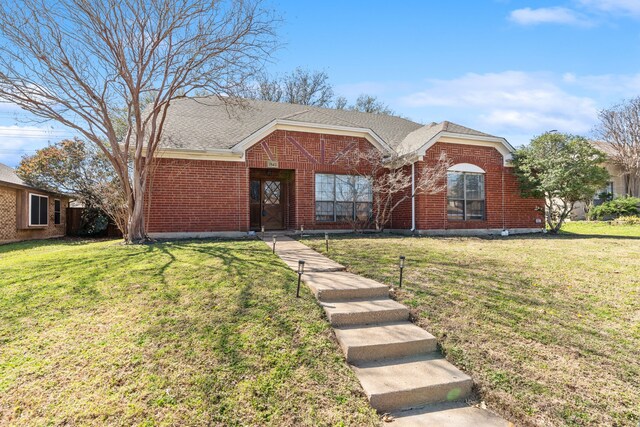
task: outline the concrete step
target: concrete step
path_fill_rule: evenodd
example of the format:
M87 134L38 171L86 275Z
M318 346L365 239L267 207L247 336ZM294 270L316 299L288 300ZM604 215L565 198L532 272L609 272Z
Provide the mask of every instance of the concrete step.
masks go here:
M394 427L424 427L445 426L468 427L511 427L514 425L495 414L487 410L476 407L472 407L462 403L442 403L440 404L430 405L426 407L392 414L394 419L393 424Z
M354 363L366 361L397 358L432 352L437 349L437 340L425 330L409 322L401 322L377 325L349 326L335 328L336 336L349 363Z
M311 272L302 276L303 280L311 289L319 301L326 302L353 299L362 299L384 297L388 297L389 293L389 287L376 281L364 278L348 272Z
M351 325L360 325L376 323L386 323L409 320L409 311L407 307L390 299L379 299L357 300L342 302L321 302L327 316L331 325L335 327Z
M422 355L384 361L366 362L352 366L369 399L372 407L381 412L390 412L419 407L429 404L462 400L470 394L472 386L472 379L443 358L437 353L431 353L426 355Z

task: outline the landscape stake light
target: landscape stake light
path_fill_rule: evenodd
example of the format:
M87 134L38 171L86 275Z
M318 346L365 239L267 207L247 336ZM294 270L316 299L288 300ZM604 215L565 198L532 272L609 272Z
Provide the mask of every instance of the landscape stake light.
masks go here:
M325 238L326 252L329 252L329 234L327 233L325 233Z
M405 256L400 256L399 259L399 266L400 272L399 285L400 289L402 286L403 276L403 272L405 261Z
M299 296L301 281L301 277L304 272L304 268L305 262L304 260L299 260L298 265L298 279L296 296L297 298L301 297Z
M275 255L276 241L276 235L273 235L273 247L272 251Z
M304 231L304 227L305 226L301 225L301 229L300 230L301 236L303 235Z
M265 228L263 225L261 228L262 239L264 240L265 234Z

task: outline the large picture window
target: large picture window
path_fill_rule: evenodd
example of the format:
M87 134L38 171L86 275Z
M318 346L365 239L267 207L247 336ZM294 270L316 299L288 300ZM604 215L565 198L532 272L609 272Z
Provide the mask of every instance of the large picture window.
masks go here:
M316 217L316 221L321 222L337 222L355 220L361 220L365 221L371 218L373 197L371 183L366 177L347 175L321 174L316 174L315 183Z
M34 194L29 194L29 226L44 226L48 225L48 197Z
M450 170L447 174L447 186L448 208L447 212L449 220L485 220L485 188L484 173L473 172L469 172Z

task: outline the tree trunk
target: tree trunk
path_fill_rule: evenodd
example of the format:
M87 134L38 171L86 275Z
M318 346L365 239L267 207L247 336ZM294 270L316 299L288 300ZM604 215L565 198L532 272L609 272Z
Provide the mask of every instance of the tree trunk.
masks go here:
M126 238L127 243L141 243L149 239L146 233L145 223L144 206L145 187L140 178L138 173L134 173L131 197L129 199L129 208L128 231Z

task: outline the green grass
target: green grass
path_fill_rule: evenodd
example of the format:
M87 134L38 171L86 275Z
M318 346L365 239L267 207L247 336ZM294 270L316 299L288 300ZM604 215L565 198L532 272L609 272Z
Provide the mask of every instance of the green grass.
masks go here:
M295 299L295 274L274 258L265 244L257 241L186 241L129 247L116 242L48 241L0 246L0 425L122 425L157 426L170 425L209 426L226 425L378 425L379 419L369 406L354 375L346 365L316 302L305 287L302 299Z
M329 255L352 271L388 284L397 284L399 255L406 255L405 286L395 294L397 299L411 307L417 323L437 336L447 358L472 375L481 398L491 408L518 425L559 426L637 426L640 421L640 227L587 223L569 223L559 236L542 235L501 238L445 237L346 236L332 238ZM305 239L305 243L324 253L324 240Z

